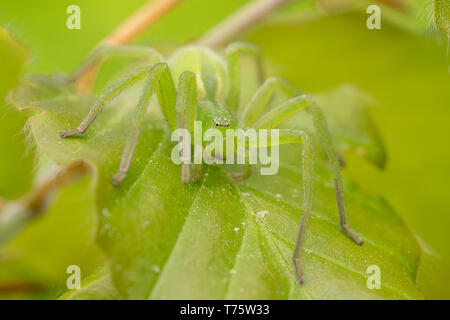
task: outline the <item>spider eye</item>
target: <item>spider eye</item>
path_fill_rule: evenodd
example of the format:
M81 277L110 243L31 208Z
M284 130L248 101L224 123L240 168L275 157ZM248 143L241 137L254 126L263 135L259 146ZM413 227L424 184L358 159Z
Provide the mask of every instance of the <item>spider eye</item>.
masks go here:
M220 126L221 127L229 127L231 120L224 117L223 119L218 117L215 117L212 121L215 125L216 127Z

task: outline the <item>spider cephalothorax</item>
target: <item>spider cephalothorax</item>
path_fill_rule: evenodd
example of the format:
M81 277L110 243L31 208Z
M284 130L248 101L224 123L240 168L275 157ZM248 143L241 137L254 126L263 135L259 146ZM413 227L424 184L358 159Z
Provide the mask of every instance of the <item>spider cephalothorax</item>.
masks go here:
M204 129L213 128L221 130L253 128L257 130L266 129L271 130L302 109L309 109L313 122L326 153L333 174L340 219L342 228L356 243L361 244L362 240L348 225L339 160L333 146L331 137L321 110L309 96L303 94L287 81L279 78L270 78L264 81L246 105L240 104L240 73L239 58L241 54L247 54L254 57L259 67L259 79L263 82L259 48L247 43L234 43L227 47L225 60L208 48L191 46L178 50L165 62L160 62L146 68L141 69L107 89L99 98L79 127L62 132L60 136L64 138L80 134L86 131L106 103L137 82L145 79L146 84L136 112L123 154L119 170L113 178L113 184L117 185L126 177L137 141L142 120L151 97L156 93L165 118L171 130L184 129L193 134L195 121L200 121ZM276 142L271 140L269 144L301 144L303 148L301 163L303 192L301 201L305 211L302 217L293 258L298 281L302 284L303 276L299 261L308 217L311 215L313 200L313 151L310 139L302 130L279 129L279 138ZM107 47L96 51L89 60L90 64L106 54L117 53L146 54L162 61L161 56L152 49L140 47ZM201 176L201 165L193 165L182 163L181 178L184 183L191 181L191 171L194 182ZM291 98L264 114L264 111L275 91L281 91ZM237 180L246 179L250 174L250 164L246 163L242 173L232 176Z

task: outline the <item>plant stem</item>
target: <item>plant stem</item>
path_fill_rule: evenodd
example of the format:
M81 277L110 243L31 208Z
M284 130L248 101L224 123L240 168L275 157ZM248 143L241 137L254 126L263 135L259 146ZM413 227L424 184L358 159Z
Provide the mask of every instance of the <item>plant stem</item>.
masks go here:
M291 0L258 0L250 3L240 9L208 32L196 42L196 44L214 47L226 43L235 37L235 36L265 17L274 10L280 6L290 1Z
M16 293L33 292L37 292L43 290L44 290L44 288L40 283L36 282L13 282L7 283L9 282L3 283L4 282L0 283L0 294L12 294Z
M43 182L38 185L26 196L22 199L15 201L4 203L0 209L0 245L5 242L18 232L30 220L45 212L52 195L62 186L72 181L89 172L91 169L89 165L81 161L75 161L66 167L60 170L54 175L48 178Z
M409 13L410 12L410 8L406 2L402 0L378 0L378 2L382 3L400 11L405 13Z
M181 3L184 0L159 0L155 1L150 1L147 3L118 27L106 38L102 42L102 44L113 45L121 45L129 42L136 36L148 27L156 22L177 5Z
M62 186L74 180L87 173L91 170L88 164L81 161L76 161L59 170L56 174L40 184L23 200L24 206L28 210L32 216L36 216L45 211L50 196L58 189Z
M136 12L120 25L94 48L94 50L102 45L117 46L129 43L134 38L148 27L157 22L162 17L177 5L181 3L184 0L150 0ZM76 86L79 92L86 92L90 87L91 82L96 74L96 69L94 65L84 71L76 81Z

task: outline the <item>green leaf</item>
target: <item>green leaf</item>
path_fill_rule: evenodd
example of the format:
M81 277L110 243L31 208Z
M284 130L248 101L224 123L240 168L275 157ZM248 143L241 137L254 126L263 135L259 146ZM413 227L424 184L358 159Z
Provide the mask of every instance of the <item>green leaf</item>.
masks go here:
M4 28L0 27L0 59L2 66L2 74L0 78L0 148L2 155L0 158L0 183L0 198L12 199L21 195L27 190L31 183L32 174L33 154L27 144L26 137L23 129L25 122L25 116L19 113L15 108L7 107L5 103L5 99L9 90L18 84L18 81L22 74L27 56L26 50L12 39L8 33Z
M120 298L120 295L114 286L112 282L111 276L109 272L108 267L104 266L105 267L100 268L83 281L80 289L74 289L69 291L62 295L57 299L61 300L116 300Z
M263 50L266 61L270 61L272 66L271 74L286 78L305 92L322 92L348 82L370 93L377 100L377 107L369 109L381 133L388 152L389 161L384 171L380 171L350 154L344 154L347 164L344 171L366 191L383 196L406 221L408 226L439 255L439 262L426 266L427 261L422 258L419 276L419 285L429 299L450 298L450 227L450 203L447 190L450 173L450 149L443 147L448 141L447 119L449 118L450 84L446 54L447 46L440 43L438 37L407 32L386 20L385 10L382 10L382 31L370 30L361 26L367 19L366 11L338 14L306 23L274 24L263 26L244 39L260 46ZM424 106L432 106L429 112ZM421 10L424 15L428 10Z
M450 2L447 0L434 0L434 17L436 25L450 36Z
M104 259L103 254L96 244L97 217L95 213L95 202L92 179L84 177L59 188L52 196L47 210L27 223L9 242L0 244L0 299L18 298L23 299L35 298L44 299L55 298L66 290L66 280L69 276L66 272L68 266L73 265L79 266L81 270L81 277L85 279ZM51 165L45 167L48 174L59 169ZM0 217L5 214L5 210L0 210Z
M229 178L229 168L206 165L201 183L184 185L180 182L180 167L173 164L170 157L172 145L169 141L170 133L156 105L152 104L146 118L130 171L125 181L118 188L111 185L111 177L118 167L133 109L137 102L139 88L132 89L111 103L87 132L81 137L63 140L57 135L60 131L77 125L94 101L95 97L81 96L68 91L49 79L37 78L12 91L10 100L20 109L34 108L41 111L28 119L38 146L55 162L62 165L81 159L93 165L96 169L98 207L100 218L98 241L109 258L113 282L123 297L136 299L187 298L222 299L226 298L265 299L356 298L401 298L410 299L423 297L416 286L415 277L419 259L419 249L416 242L398 216L383 200L365 194L351 181L345 183L347 204L352 226L358 231L365 241L364 246L357 246L340 230L332 180L322 154L317 151L314 210L308 231L303 263L306 276L306 283L300 287L296 282L291 260L299 221L302 213L300 147L286 146L280 149L282 165L277 176L260 176L256 167L252 177L244 183L236 184ZM382 274L382 286L380 290L369 290L366 285L366 269L371 265L380 266Z
M48 209L29 223L6 244L2 242L7 235L0 225L0 298L33 298L46 299L57 296L65 289L66 269L71 264L79 265L84 273L89 274L103 258L95 242L96 220L92 187L87 178L57 190ZM0 80L0 148L1 152L0 163L0 223L4 222L3 218L8 208L14 208L20 200L6 202L6 199L14 199L19 197L30 189L33 179L40 180L33 176L37 169L33 170L34 161L36 157L32 139L26 137L24 126L27 118L14 107L5 103L5 98L9 90L18 84L27 58L27 51L10 37L6 30L0 27L0 58L2 62L2 76ZM6 203L2 203L2 196Z

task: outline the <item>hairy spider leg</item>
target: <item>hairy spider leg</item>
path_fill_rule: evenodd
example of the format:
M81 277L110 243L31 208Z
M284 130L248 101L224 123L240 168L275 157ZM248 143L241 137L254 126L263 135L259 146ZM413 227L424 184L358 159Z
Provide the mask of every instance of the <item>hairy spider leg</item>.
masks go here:
M182 128L187 130L192 133L194 132L194 121L196 120L197 112L197 95L196 74L187 70L181 74L179 78L176 102L176 106L177 122L178 128ZM190 179L190 163L183 163L181 171L181 179L184 184L188 183ZM196 171L194 175L196 179L199 179L199 173ZM184 139L188 137L183 137Z
M339 158L333 146L331 135L328 128L322 112L316 103L308 95L297 95L301 93L286 81L269 79L268 81L273 81L271 85L262 86L255 94L247 106L244 114L247 115L243 120L245 125L261 129L271 129L276 127L300 110L306 108L310 110L312 120L318 134L328 160L330 168L334 176L334 181L336 197L338 205L341 229L354 241L361 246L362 240L349 226L344 199L343 183L340 168ZM252 123L254 117L248 115L259 114L263 111L271 96L274 92L274 88L278 88L286 93L295 93L297 96L289 100L272 110L268 112ZM297 246L293 256L299 281L302 279L301 269L299 269L299 254L303 242L301 239L306 228L301 225L299 234L297 240Z
M315 102L308 95L302 95L291 99L267 113L257 120L253 125L256 128L264 128L269 129L274 128L303 108L309 109L311 114L313 123L317 131L329 163L330 168L334 176L335 192L339 210L340 220L341 227L347 235L351 238L358 244L362 244L361 238L349 227L344 198L343 183L340 168L339 159L333 145L331 135L321 110Z
M268 78L256 91L245 107L243 108L241 116L239 119L239 127L244 128L249 128L261 115L276 91L277 90L282 92L289 96L293 97L301 94L301 92L294 86L284 79L275 77L271 78ZM231 175L233 179L238 182L247 178L251 175L251 165L247 161L244 165L243 173Z
M64 131L59 134L64 138L81 134L85 132L101 111L106 103L113 99L126 89L142 79L146 78L146 84L143 92L132 120L131 129L122 156L119 170L114 176L112 182L116 185L120 183L126 176L129 169L138 138L141 124L151 97L156 90L161 108L166 120L172 129L176 127L177 117L175 109L176 90L170 72L166 63L160 63L150 68L146 68L113 85L107 89L98 99L87 115L77 128Z
M247 128L253 124L258 119L273 96L276 90L283 92L288 96L296 96L302 93L294 86L284 79L273 77L267 79L257 90L245 107L243 108L241 116L239 119L239 127L243 128ZM244 165L244 174L240 175L248 178L251 174L251 166L247 161ZM238 176L236 175L231 177L234 178ZM240 181L240 179L235 179L236 181Z
M294 97L302 94L297 88L287 81L285 79L273 77L274 78L268 78L256 91L252 97L243 110L239 123L240 127L247 128L253 125L260 117L266 107L274 95L275 91L279 91L283 93L289 97Z
M251 166L249 162L249 151L247 147L245 150L245 162L243 166L243 171L241 172L233 173L230 175L231 177L234 181L239 182L243 181L247 179L251 176Z
M259 148L272 146L273 145L296 144L302 144L302 157L301 161L302 173L302 188L303 208L304 212L301 217L300 224L294 251L292 258L298 282L301 284L303 283L303 273L300 262L301 252L304 244L306 231L309 217L311 217L314 193L313 189L314 185L314 170L313 166L314 162L314 155L312 142L307 134L301 130L289 129L279 129L279 136L278 143L271 141L259 141L257 145L254 146L250 144L249 147L255 147Z

